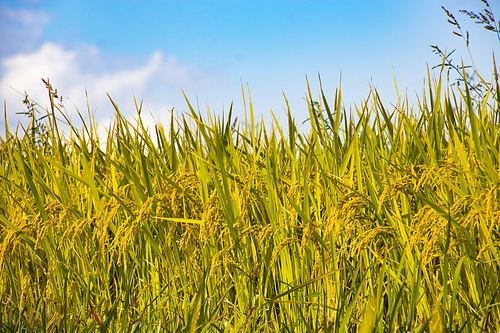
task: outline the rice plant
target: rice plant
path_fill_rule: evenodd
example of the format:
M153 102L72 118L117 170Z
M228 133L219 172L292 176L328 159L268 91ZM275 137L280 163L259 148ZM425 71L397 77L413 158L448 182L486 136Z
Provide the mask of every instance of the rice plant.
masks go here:
M289 109L287 122L266 124L255 118L249 93L242 95L245 101L244 120L234 120L232 107L226 116L195 110L186 99L189 113L172 117L167 127L157 123L152 136L141 120L141 105L137 105L137 121L127 120L114 102L115 119L106 137L99 137L95 120L79 113L82 122L79 126L69 118L55 90L46 81L51 103L42 120L33 118L27 127L10 128L6 118L6 133L0 136L0 329L7 332L34 331L132 332L145 331L182 332L433 332L442 331L475 332L500 330L500 192L499 133L500 93L497 76L479 109L466 88L443 87L441 77L434 79L428 74L429 85L415 107L403 95L388 109L375 90L349 113L344 106L340 87L329 102L322 89L319 97L308 91L310 131L302 134Z

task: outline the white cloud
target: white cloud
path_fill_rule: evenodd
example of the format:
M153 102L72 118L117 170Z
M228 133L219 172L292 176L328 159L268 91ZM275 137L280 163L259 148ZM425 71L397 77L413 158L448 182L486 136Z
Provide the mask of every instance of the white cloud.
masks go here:
M166 56L160 51L155 52L145 59L127 60L125 65L117 66L121 61L115 57L103 54L96 47L79 45L78 49L68 49L51 42L46 42L35 52L18 54L2 59L1 63L3 75L0 79L0 99L6 102L9 124L17 123L16 112L26 110L23 104L24 92L28 93L30 97L44 108L48 107L48 95L41 78L48 79L62 97L68 113L75 113L75 105L83 114L87 113L87 92L91 110L95 115L97 122L106 123L114 114L114 110L108 98L107 93L111 96L125 116L135 115L134 95L139 103L144 98L143 114L147 115L151 112L158 121L168 122L169 116L169 109L180 104L184 105L181 89L196 90L212 86L218 75L214 73L181 63L178 59L172 56Z

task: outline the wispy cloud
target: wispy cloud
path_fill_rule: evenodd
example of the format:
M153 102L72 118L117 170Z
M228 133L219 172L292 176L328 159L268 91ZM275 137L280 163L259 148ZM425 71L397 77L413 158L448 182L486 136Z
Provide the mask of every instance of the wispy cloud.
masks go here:
M51 19L50 15L43 10L24 8L12 8L5 5L0 5L0 46L0 57L14 54L15 52L31 51L39 41L45 28Z
M158 121L166 121L169 109L176 103L183 103L181 89L195 90L208 87L218 80L218 74L182 62L174 56L167 56L159 50L145 58L124 60L102 53L97 47L80 45L77 49L68 49L51 42L46 42L38 50L28 53L20 53L4 58L1 62L3 75L0 79L0 98L6 102L9 122L18 122L17 112L25 110L23 103L24 93L28 93L30 98L45 108L48 104L47 91L40 78L48 79L63 97L68 113L76 112L75 106L85 114L88 101L92 112L95 113L96 120L104 122L114 115L114 110L106 94L110 95L126 116L135 113L134 96L139 100L145 99L144 110L146 114L153 113Z

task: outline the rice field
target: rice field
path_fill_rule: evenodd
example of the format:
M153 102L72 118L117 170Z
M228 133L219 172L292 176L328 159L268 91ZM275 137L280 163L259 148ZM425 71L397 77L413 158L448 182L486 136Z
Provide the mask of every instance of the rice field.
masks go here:
M482 101L471 97L467 84L459 90L428 74L428 85L414 106L402 94L395 105L385 106L374 89L363 102L349 110L344 107L340 87L329 100L322 89L319 97L307 92L310 131L302 134L289 109L287 122L267 124L255 118L249 94L245 94L245 119L196 110L187 102L190 112L173 118L167 126L144 127L141 117L141 104L137 104L137 121L128 121L113 102L116 116L107 137L99 137L96 121L81 114L81 126L70 120L56 91L47 83L52 106L40 116L34 112L28 127L10 125L0 139L0 330L6 332L341 332L500 332L500 90L496 79Z

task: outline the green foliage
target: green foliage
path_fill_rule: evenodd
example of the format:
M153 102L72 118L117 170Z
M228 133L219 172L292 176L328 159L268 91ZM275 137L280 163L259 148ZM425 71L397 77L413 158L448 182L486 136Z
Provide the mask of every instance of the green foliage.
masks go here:
M454 27L453 34L463 40L468 54L471 65L464 65L462 59L460 65L453 63L453 55L456 49L449 52L443 52L437 45L432 45L433 52L443 59L441 63L433 67L433 69L438 68L447 70L447 77L450 78L450 71L454 71L457 76L454 84L460 86L466 84L472 95L474 100L479 106L485 99L485 94L491 89L495 92L496 87L489 82L478 72L470 47L470 35L468 30L464 29L457 19L449 10L441 6L447 17L447 22ZM480 0L485 7L481 11L477 13L473 11L465 10L458 11L476 24L481 26L486 30L490 32L495 33L500 44L500 29L499 25L500 21L496 21L491 7L487 0ZM494 82L498 82L498 75L495 69ZM495 63L494 57L493 62Z
M340 88L330 105L322 91L317 103L308 92L311 131L301 135L289 111L287 125L256 123L250 99L246 105L244 122L236 122L230 110L228 117L197 113L188 102L190 114L172 118L168 129L157 123L152 135L141 121L140 106L135 124L124 118L115 103L116 118L106 138L99 138L93 119L84 122L81 130L68 119L54 89L46 81L52 103L43 122L46 130L33 132L33 126L41 127L39 119L0 138L0 318L1 331L47 331L292 332L479 331L500 329L499 262L500 227L499 94L485 93L485 102L477 110L467 90L443 90L441 79L430 80L431 84L415 111L402 96L391 110L382 104L376 90L350 116L343 107ZM62 117L70 130L63 136L57 116Z

